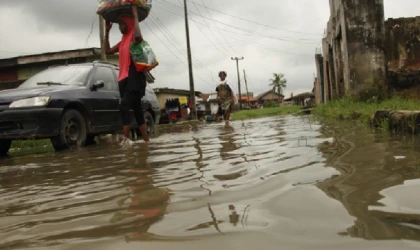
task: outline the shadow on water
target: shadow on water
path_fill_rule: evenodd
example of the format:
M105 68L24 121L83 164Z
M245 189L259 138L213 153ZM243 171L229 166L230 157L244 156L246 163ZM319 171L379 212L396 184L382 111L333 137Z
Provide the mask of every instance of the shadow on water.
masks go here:
M411 180L419 180L420 176L420 138L408 135L397 135L382 131L376 131L359 124L339 123L335 122L323 125L324 134L334 138L333 143L321 143L318 147L326 159L326 165L337 169L341 174L316 185L330 197L341 202L350 214L356 218L353 225L341 234L371 240L386 240L397 239L420 240L420 203L416 197L417 188L413 190L403 187ZM384 203L386 191L398 186L403 188L402 192L397 193L390 204ZM412 207L411 211L404 213L403 209ZM420 183L417 181L415 186L420 187ZM389 204L391 208L385 209ZM404 200L409 201L404 204Z

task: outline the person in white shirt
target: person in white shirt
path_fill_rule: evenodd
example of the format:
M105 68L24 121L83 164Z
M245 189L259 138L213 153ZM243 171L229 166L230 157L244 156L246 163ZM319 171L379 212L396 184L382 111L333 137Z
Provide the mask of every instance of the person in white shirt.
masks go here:
M225 71L221 71L220 73L219 71L220 82L216 89L217 94L217 98L219 106L219 110L218 115L222 115L224 120L228 123L230 119L230 115L232 111L232 107L235 103L236 101L236 97L234 92L230 86L229 82L226 79L227 75Z

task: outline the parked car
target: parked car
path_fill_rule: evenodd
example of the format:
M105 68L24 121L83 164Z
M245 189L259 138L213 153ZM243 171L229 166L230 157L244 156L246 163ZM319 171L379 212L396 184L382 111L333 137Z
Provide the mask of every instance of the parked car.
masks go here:
M100 62L77 64L51 67L31 77L15 89L0 91L0 155L6 155L11 145L12 140L39 139L50 138L53 146L57 150L83 146L94 141L94 137L101 134L118 133L122 127L119 109L121 99L119 93L117 79L119 69L116 65ZM160 114L159 106L156 95L148 84L146 91L146 95L143 99L142 104L149 134L153 131L155 125L159 122ZM133 128L137 127L133 114L131 114Z

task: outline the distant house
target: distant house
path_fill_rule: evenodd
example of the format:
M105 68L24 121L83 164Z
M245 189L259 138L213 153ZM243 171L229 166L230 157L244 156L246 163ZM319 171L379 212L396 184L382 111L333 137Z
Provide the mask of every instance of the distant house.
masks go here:
M207 114L216 114L218 109L217 94L218 93L211 93L209 94L201 94L200 97L197 102L197 110L203 111Z
M259 104L263 105L270 101L275 101L273 102L282 103L284 100L284 95L276 93L275 91L271 90L266 92L265 92L257 96L256 99L257 99Z
M167 88L155 88L154 91L157 97L161 110L165 110L165 106L166 100L171 99L181 98L183 97L190 98L190 91L188 90L175 89ZM196 97L200 97L201 93L201 92L196 91L195 94Z
M248 100L248 97L246 96L242 96L240 99L238 95L237 97L238 101L242 104L242 108L249 109L256 107L258 103L258 99L250 96Z
M291 97L284 100L287 102L291 102L295 105L304 107L307 106L311 106L315 105L315 94L312 92L305 92L307 93L302 93Z

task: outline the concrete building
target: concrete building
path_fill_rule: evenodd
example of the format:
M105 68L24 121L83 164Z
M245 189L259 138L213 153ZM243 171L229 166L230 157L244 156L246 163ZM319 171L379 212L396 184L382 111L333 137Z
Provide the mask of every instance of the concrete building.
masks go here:
M330 17L327 27L325 37L322 42L322 54L316 54L316 60L319 83L324 83L320 89L322 94L320 102L324 102L330 100L340 98L347 94L362 100L368 99L372 96L385 97L387 92L384 44L385 36L384 11L383 0L367 1L341 0L330 0Z
M348 95L360 100L367 100L373 98L385 98L392 94L400 94L407 96L420 97L420 85L417 86L420 81L420 39L420 17L391 19L384 21L384 9L383 0L367 1L341 0L330 0L330 17L322 44L322 52L318 49L315 56L317 72L315 98L317 104L322 103Z
M155 88L154 91L158 99L159 105L162 110L164 110L165 106L166 100L171 99L181 98L184 97L189 98L190 96L190 91L188 90L173 89L167 88ZM196 91L195 94L196 97L201 97L201 92Z
M386 32L385 52L388 71L388 80L389 86L393 93L410 98L420 98L420 15L419 17L391 19L389 19L385 22Z

